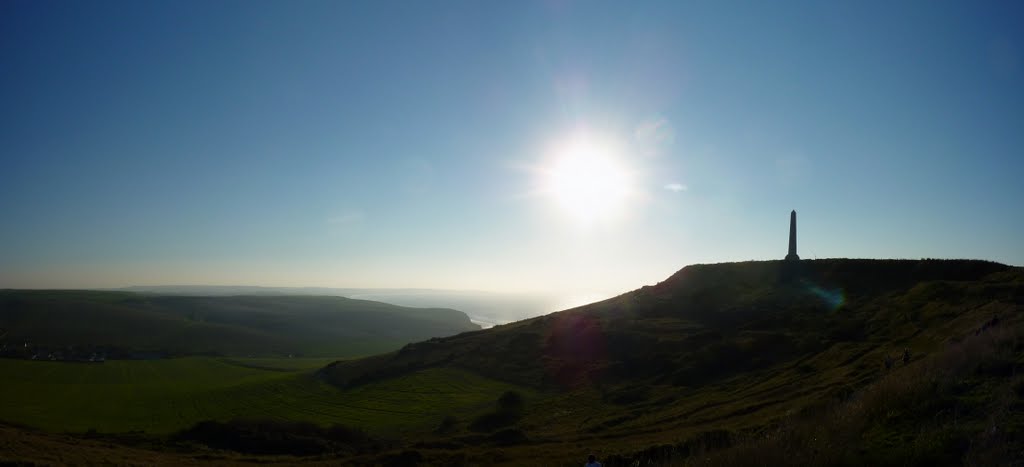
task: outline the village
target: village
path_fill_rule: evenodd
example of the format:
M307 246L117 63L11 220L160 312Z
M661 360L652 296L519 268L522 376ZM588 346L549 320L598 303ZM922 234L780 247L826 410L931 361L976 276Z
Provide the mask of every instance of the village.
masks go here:
M167 352L159 351L143 351L127 349L112 346L92 345L70 345L36 344L30 339L4 340L7 331L0 329L0 358L20 359L25 360L83 363L102 363L109 359L124 360L144 360L161 359L171 357Z
M29 341L22 341L16 343L0 342L0 357L5 358L47 361L53 361L87 363L102 363L108 358L107 350L91 346L38 346Z

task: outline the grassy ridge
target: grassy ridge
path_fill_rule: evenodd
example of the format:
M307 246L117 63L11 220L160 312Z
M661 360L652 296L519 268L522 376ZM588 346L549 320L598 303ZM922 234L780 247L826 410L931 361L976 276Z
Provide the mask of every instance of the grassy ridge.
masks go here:
M762 262L690 266L661 283L594 304L488 330L412 344L395 353L333 364L324 371L338 387L353 387L389 379L417 369L457 367L544 390L550 396L533 401L517 427L532 441L503 450L516 453L507 460L572 465L582 452L595 451L605 457L618 454L625 463L654 460L665 445L670 453L682 444L728 445L749 433L759 433L796 414L814 413L867 387L884 375L883 360L910 347L915 362L973 333L993 316L1002 316L1002 327L1020 327L1024 298L1024 271L984 261L907 261L823 260L798 263ZM1024 367L1020 353L1016 365Z
M776 261L689 266L661 283L586 306L494 328L407 345L395 353L333 364L325 371L330 380L340 386L352 386L425 367L456 366L523 385L556 389L624 382L695 387L804 358L833 354L835 359L861 358L866 350L839 350L914 342L922 350L942 345L945 339L977 323L982 305L992 314L1022 301L1021 270L994 263L979 261L916 261L818 260L792 264Z

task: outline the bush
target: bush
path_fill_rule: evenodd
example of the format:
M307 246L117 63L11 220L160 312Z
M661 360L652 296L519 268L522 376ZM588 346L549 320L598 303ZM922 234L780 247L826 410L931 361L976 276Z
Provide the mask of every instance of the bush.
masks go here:
M513 428L507 428L492 434L488 439L497 445L506 446L525 443L528 439L524 432L522 430Z
M501 395L497 401L499 410L508 411L516 411L521 410L524 404L524 400L520 393L516 391L507 391Z
M307 456L333 452L360 453L373 452L383 448L382 443L359 430L340 425L324 428L309 422L294 422L271 420L233 420L228 422L204 421L175 435L174 439L181 441L195 441L213 448L231 450L244 453L267 455L285 455Z
M424 460L421 453L415 450L407 450L400 453L386 456L380 459L380 464L384 467L414 467Z
M515 423L519 418L518 412L504 411L492 411L484 414L478 417L469 425L469 429L476 432L490 432L500 428L506 427Z
M608 402L618 405L626 405L645 401L650 398L650 389L642 386L634 386L620 389L604 395L603 399Z
M435 430L435 433L442 434L446 434L454 432L457 429L458 419L450 414L443 419L439 425Z
M476 432L488 432L511 425L518 421L521 417L521 413L525 404L522 395L516 391L509 390L502 394L496 401L496 410L484 414L478 417L469 425L469 429Z

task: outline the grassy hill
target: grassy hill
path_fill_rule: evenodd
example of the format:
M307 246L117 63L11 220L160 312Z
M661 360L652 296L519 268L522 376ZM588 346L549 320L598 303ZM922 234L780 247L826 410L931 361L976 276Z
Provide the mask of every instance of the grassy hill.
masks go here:
M393 352L357 360L337 361L308 374L272 359L196 360L204 365L235 365L231 372L259 371L223 388L194 381L177 396L162 395L158 386L136 386L155 400L175 401L167 411L139 403L139 413L153 412L150 422L114 411L48 410L55 403L24 394L47 394L20 383L4 394L0 418L54 430L62 420L34 417L26 405L46 412L79 414L74 430L106 416L108 431L140 428L163 434L201 419L266 418L327 424L340 423L386 437L388 442L362 454L328 447L321 455L289 458L260 457L260 462L384 465L576 465L593 452L607 465L1012 465L1024 461L1024 318L1024 270L995 263L979 261L836 260L790 262L773 261L688 266L660 283L593 304L511 324L413 343ZM332 447L330 436L308 427L285 428L249 423L213 426L221 436L285 438ZM73 441L29 430L1 427L17 434L19 459L53 462L52 456L31 454L30 445L61 446L68 455L105 449L77 438ZM154 447L151 463L193 463L201 456L230 464L240 455L174 443ZM48 362L19 362L33 367L4 373L44 372ZM67 369L31 381L69 377ZM123 458L136 459L145 454L127 447ZM119 394L117 398L138 401L146 398Z
M65 349L69 346L106 348L108 353L179 355L209 354L278 356L291 354L311 356L346 356L365 355L394 349L405 343L479 328L461 311L438 308L426 309L402 307L378 302L321 296L233 296L217 297L165 296L120 292L76 291L28 291L0 290L0 342L13 346L26 342L49 349Z
M760 439L785 424L834 412L881 385L894 385L903 379L885 380L886 375L910 377L906 393L939 400L927 408L891 407L878 418L867 418L857 433L864 435L837 452L854 464L885 462L907 464L958 461L971 451L972 441L990 425L988 419L1019 405L1022 378L1015 375L1024 362L1018 338L1024 294L1024 274L1019 268L979 261L820 260L791 263L776 261L689 266L658 284L594 304L496 328L411 344L391 354L332 364L320 373L338 387L353 387L435 367L458 368L543 391L550 397L536 401L514 426L532 441L515 446L512 458L571 462L591 450L624 462L658 459L666 463L697 462L686 455L697 448L713 450ZM909 348L910 363L898 362L888 374L882 365L887 355L898 359ZM1024 420L1017 414L1000 423L1003 430L1024 430ZM956 358L977 360L952 373L940 368ZM963 382L951 394L931 385L951 378ZM997 317L999 334L976 332ZM974 373L979 365L998 368ZM885 405L891 400L879 396L875 403ZM973 348L981 349L974 355L959 355ZM741 458L723 464L743 464Z
M324 372L328 379L343 387L413 368L446 365L467 368L493 377L541 388L562 389L585 385L626 381L684 386L702 385L739 373L821 352L840 344L900 346L924 332L936 342L921 339L914 347L933 348L971 322L963 313L984 302L993 314L1020 299L1015 283L1003 284L1001 278L1015 279L1021 270L994 263L977 261L911 261L821 260L793 264L777 261L688 266L662 282L597 303L482 331L410 344L395 353L333 365Z

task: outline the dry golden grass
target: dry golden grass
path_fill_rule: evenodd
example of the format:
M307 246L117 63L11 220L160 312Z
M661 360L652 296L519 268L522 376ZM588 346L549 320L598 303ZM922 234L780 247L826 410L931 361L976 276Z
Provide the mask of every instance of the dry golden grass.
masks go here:
M1014 374L1007 378L985 372L1002 370L1007 362L1019 362L1022 345L1020 325L994 327L978 335L969 336L939 352L893 370L851 397L811 416L788 418L774 428L742 438L733 447L722 450L699 450L687 458L651 465L707 466L751 466L796 465L824 466L893 464L898 465L961 464L975 466L1018 465L1022 458L1021 446L1010 431L1021 426L1020 415L1012 411L1024 391L1024 375ZM985 392L994 397L973 400ZM965 445L962 457L955 457L955 453Z

